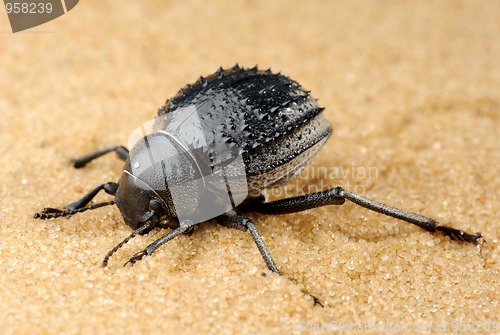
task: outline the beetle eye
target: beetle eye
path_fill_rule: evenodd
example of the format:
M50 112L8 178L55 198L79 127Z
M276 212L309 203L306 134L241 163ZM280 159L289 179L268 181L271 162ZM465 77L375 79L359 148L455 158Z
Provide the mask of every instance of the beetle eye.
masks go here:
M149 208L156 213L154 214L158 216L160 217L163 216L165 212L160 202L156 200L151 200L149 204Z

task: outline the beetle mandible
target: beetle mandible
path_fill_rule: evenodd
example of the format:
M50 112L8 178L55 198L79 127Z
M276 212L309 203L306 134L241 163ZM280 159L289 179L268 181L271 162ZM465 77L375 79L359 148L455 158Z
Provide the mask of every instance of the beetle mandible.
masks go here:
M125 163L119 183L111 182L97 186L80 199L64 207L64 211L48 207L33 217L44 219L66 216L116 203L126 224L134 231L107 254L101 265L106 266L111 255L136 235L146 233L168 219L168 224L173 230L134 255L124 264L136 262L179 234L189 232L199 223L212 219L224 226L250 232L269 269L280 274L252 219L242 216L247 210L267 214L288 214L327 205L342 205L346 199L368 209L412 223L430 232L442 231L453 239L477 244L482 235L478 232L474 235L451 227L441 225L435 220L376 202L339 187L323 191L275 201L267 202L263 193L265 189L284 184L295 177L309 162L330 137L332 128L315 99L296 82L283 75L253 68L246 69L236 66L227 70L220 69L215 73L183 88L158 111L158 116L145 127L138 128L135 140L129 143L132 148L130 152L124 146L110 146L73 160L74 167L80 168L96 158L114 151ZM86 205L102 190L115 197L114 201Z

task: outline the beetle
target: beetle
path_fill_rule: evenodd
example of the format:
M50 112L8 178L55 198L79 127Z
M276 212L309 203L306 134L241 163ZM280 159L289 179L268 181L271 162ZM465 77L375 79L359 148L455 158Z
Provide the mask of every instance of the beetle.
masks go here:
M257 68L244 69L237 65L230 69L219 68L215 73L183 88L160 109L156 118L135 132L135 141L129 141L131 151L122 146L109 146L87 155L71 160L76 168L81 168L91 161L109 152L115 152L125 163L122 175L118 182L110 182L97 186L80 199L61 209L47 208L33 216L39 219L58 218L113 204L117 205L126 224L134 231L107 254L101 265L106 266L110 257L127 242L139 234L144 234L166 221L171 231L132 256L127 263L134 263L180 234L189 232L199 223L212 219L223 226L250 232L269 269L276 273L280 273L252 220L241 214L250 211L266 214L284 214L298 212L326 205L340 205L348 200L368 209L414 224L430 232L441 231L453 239L477 244L482 233L470 234L455 228L441 225L435 220L376 202L339 187L318 192L270 202L266 202L263 190L289 182L307 165L332 134L331 124L324 117L318 102L295 81L286 76ZM87 205L101 190L114 196L114 201Z

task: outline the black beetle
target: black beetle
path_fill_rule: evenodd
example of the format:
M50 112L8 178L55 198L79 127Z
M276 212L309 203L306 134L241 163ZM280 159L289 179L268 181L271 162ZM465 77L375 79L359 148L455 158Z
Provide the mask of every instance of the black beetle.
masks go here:
M150 129L140 128L131 152L122 146L110 146L72 161L78 169L98 157L114 150L125 163L123 173L118 183L110 182L96 187L80 199L61 210L48 207L33 217L41 219L58 218L116 203L125 221L134 231L107 254L103 261L104 267L114 252L138 234L147 232L168 219L173 230L130 258L131 263L151 254L160 246L178 235L189 231L200 222L213 218L221 225L250 232L270 270L280 274L252 220L240 215L248 210L266 214L287 214L327 205L342 205L346 199L371 210L415 224L428 231L442 231L454 239L477 244L482 234L472 235L457 229L441 225L430 218L401 210L370 200L339 187L315 193L270 202L266 202L262 190L286 183L299 173L326 142L332 132L331 125L324 117L316 100L296 82L285 76L266 71L236 67L228 70L220 69L215 73L183 88L158 111L158 117L149 125ZM114 196L116 200L86 206L101 189Z

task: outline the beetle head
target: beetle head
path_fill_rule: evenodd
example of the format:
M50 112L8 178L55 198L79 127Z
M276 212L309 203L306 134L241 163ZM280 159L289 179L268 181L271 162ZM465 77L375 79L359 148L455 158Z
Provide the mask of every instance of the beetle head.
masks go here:
M121 213L126 224L130 226L134 230L149 220L153 220L154 224L161 220L165 213L165 210L161 204L161 201L153 191L147 189L147 185L141 185L141 181L127 171L125 170L120 178L117 191L115 195L115 202Z
M194 160L192 153L186 151L184 147L168 134L158 133L147 135L138 141L131 151L125 164L122 176L118 184L118 188L115 198L116 204L120 210L125 222L131 227L135 229L148 220L152 220L156 223L168 217L177 218L191 216L197 209L198 203L203 193L204 185L204 180L198 164Z

